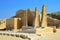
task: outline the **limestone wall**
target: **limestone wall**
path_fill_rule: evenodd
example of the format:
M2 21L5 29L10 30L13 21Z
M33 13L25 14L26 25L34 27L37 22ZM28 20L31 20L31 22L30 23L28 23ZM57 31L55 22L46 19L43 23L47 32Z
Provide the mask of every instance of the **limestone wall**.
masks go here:
M6 20L6 28L8 29L12 29L14 25L14 18L10 18Z
M6 28L6 19L4 19L0 21L0 29L2 29Z
M22 22L21 18L18 18L17 23L17 29L23 28L22 27Z
M6 28L9 29L16 29L14 28L20 29L21 27L21 22L22 24L21 19L22 18L10 18L6 20Z
M26 15L26 10L18 10L16 13L16 17L23 19L22 20L22 26L25 26L26 22L26 17L25 13ZM29 26L32 26L34 21L35 16L34 12L32 12L29 8L27 11L27 21Z

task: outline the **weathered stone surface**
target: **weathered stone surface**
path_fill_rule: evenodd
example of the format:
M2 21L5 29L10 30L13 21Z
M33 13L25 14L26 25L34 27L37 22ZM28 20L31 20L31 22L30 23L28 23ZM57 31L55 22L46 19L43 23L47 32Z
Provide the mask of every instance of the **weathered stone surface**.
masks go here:
M6 27L6 19L5 19L1 21L0 22L0 29L5 29Z
M39 19L38 8L36 8L35 11L35 18L34 27L39 27Z
M10 19L6 19L6 29L9 30L15 29L15 27L18 29L20 29L22 25L19 24L22 24L21 19L22 18L8 18Z
M14 18L14 31L17 31L17 27L18 25L17 24L18 18Z
M34 18L35 16L34 12L32 12L29 8L27 11L27 20L28 24L26 25L31 26L33 25ZM22 18L22 26L25 26L26 24L26 18L25 14L26 10L19 10L18 12L17 10L16 17L18 17Z
M36 34L41 34L48 33L52 33L53 32L53 28L49 27L45 27L47 28L37 28L36 30Z
M42 16L41 23L41 27L47 27L47 18L46 9L46 5L43 5L42 10Z
M40 12L39 17L39 24L41 28L41 23L42 15Z
M56 33L56 27L57 26L53 27L53 32Z

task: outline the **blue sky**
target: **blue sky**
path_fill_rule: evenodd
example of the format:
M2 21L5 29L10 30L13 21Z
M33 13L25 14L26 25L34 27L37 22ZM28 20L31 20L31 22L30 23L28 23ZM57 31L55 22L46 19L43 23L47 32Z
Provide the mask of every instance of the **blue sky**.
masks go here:
M60 0L0 0L0 18L8 18L13 16L16 15L16 11L20 9L24 9L24 10L29 8L33 10L34 12L36 6L37 8L38 6L39 12L41 12L43 4L47 4L46 5L47 12L51 12L60 11Z

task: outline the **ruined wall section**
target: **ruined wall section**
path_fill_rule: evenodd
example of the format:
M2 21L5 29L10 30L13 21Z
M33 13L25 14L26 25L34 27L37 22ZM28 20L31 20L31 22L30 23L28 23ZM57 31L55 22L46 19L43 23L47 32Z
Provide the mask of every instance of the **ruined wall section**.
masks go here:
M14 23L14 18L10 18L6 20L6 28L9 29L13 29Z
M5 29L6 27L6 19L4 19L0 21L0 29Z

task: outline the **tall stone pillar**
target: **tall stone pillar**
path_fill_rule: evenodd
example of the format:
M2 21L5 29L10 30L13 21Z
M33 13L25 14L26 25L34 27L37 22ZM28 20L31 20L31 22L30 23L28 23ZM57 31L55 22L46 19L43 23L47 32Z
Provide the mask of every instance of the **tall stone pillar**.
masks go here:
M18 28L17 22L18 18L14 18L14 30L16 33L17 30L17 26Z
M35 29L37 27L39 27L39 17L38 12L38 8L36 8L35 11L35 20L34 25Z
M27 13L27 9L24 14L23 21L23 27L27 27L28 25L28 20L27 15L28 17Z
M26 28L28 25L28 20L27 15L28 17L27 13L27 9L26 11Z
M42 16L41 23L41 27L47 27L47 18L46 9L46 5L43 5L42 10Z
M39 22L41 28L41 16L42 18L41 12L39 16Z

